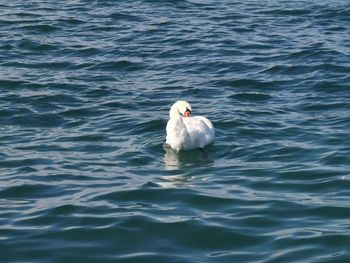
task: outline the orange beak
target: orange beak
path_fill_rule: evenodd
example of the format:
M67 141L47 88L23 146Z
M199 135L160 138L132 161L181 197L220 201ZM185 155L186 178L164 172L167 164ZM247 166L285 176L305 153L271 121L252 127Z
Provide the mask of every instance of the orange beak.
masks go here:
M191 112L187 110L184 114L185 117L190 117L191 113Z

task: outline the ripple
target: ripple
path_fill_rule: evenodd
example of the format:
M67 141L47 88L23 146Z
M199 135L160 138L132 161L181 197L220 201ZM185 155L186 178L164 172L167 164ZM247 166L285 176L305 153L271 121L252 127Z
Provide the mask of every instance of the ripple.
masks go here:
M267 11L266 10L262 11L262 14L281 15L286 16L302 16L307 15L311 13L311 10L304 9L292 8L294 9L289 9L285 8L287 9L275 9Z
M228 97L239 100L248 101L263 101L271 99L271 96L267 94L259 93L238 93Z
M118 61L115 61L98 63L98 64L91 67L90 69L95 70L101 69L106 70L119 70L134 71L139 70L144 68L141 63L136 63L126 60L122 60Z
M31 185L21 185L8 187L2 190L0 193L1 198L8 199L14 198L20 200L26 199L30 200L32 198L37 198L41 196L59 196L61 193L61 191L57 189L56 190L54 186L46 185L33 184Z

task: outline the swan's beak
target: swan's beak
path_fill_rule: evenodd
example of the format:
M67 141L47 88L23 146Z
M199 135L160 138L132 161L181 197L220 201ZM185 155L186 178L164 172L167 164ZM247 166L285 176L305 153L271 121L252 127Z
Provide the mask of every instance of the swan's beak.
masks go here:
M184 114L185 117L190 117L191 113L191 111L187 109Z

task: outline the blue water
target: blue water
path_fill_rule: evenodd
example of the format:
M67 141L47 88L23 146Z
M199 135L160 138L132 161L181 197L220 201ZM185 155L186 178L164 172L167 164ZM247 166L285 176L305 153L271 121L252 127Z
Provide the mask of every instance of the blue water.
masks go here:
M350 1L258 1L212 0L68 1L14 1L0 1L0 262L264 262L350 262L350 136ZM177 153L163 146L169 107L179 98L191 102L194 115L204 115L212 121L216 130L216 143L206 148L208 159L198 150Z

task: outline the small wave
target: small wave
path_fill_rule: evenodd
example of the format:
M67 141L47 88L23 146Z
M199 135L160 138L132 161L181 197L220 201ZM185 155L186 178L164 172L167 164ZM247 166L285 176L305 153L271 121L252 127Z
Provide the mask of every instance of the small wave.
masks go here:
M94 70L106 70L111 71L109 70L126 71L136 71L141 70L145 68L145 64L144 66L143 63L138 62L134 62L127 60L119 60L121 61L117 61L101 62L96 64L90 67L89 68L89 69Z
M235 99L241 101L263 101L268 100L272 98L270 95L262 93L255 93L251 92L249 93L237 93L233 95L230 95L229 98Z

